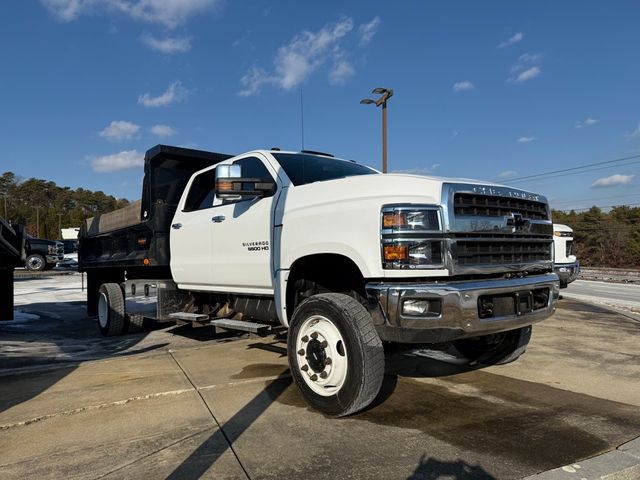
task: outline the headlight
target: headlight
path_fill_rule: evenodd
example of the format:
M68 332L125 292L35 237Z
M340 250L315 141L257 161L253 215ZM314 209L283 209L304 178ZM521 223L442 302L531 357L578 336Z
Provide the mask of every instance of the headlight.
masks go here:
M407 205L394 205L383 207L381 214L382 264L384 269L414 269L443 267L443 245L440 211L439 207L435 206Z
M48 253L51 254L55 254L57 249L55 245L48 245Z

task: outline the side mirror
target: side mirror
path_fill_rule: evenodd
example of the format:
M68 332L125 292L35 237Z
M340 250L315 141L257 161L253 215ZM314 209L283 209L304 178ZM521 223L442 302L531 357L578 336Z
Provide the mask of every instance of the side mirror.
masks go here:
M275 184L271 179L267 180L258 178L242 178L241 165L218 165L216 168L216 175L215 194L220 198L228 200L237 200L246 197L261 197L275 193Z

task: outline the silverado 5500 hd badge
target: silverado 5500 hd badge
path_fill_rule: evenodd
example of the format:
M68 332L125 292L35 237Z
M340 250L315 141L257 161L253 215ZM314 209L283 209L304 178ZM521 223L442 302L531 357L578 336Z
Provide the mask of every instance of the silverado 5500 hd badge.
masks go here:
M242 246L248 249L246 250L250 252L259 251L268 251L269 249L269 241L257 241L255 242L244 242L243 241Z

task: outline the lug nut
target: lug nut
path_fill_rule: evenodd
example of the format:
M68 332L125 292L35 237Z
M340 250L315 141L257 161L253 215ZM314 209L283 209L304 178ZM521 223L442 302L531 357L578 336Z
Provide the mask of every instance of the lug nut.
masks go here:
M326 348L328 347L328 343L325 339L325 341L322 341L320 345L321 345L322 348Z
M320 373L320 376L322 379L326 379L328 376L327 372L324 371Z
M299 354L297 355L303 355L305 354L305 350L304 349L300 349L297 353Z
M318 333L317 332L313 332L310 336L312 337L310 338L317 339L318 335Z
M318 379L318 375L314 374L309 378L313 381L317 381Z
M305 343L309 341L309 337L305 335L306 336L303 336L301 340L303 341L301 342L305 342Z
M308 369L309 368L308 365L304 365L300 367L301 370L306 372Z
M324 362L326 366L327 365L331 365L332 363L332 359L330 358L326 358Z

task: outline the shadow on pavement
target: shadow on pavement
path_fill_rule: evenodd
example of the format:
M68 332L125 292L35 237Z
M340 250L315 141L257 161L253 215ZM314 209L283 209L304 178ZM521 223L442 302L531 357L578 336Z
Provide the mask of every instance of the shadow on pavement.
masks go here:
M440 461L434 458L427 458L425 454L421 460L415 471L406 480L436 480L440 479L455 480L498 480L481 467L476 465L471 465L462 460L450 461Z
M18 307L16 309L26 313L11 321L0 322L0 384L4 393L0 397L0 413L13 406L29 400L44 391L75 370L76 366L81 362L143 353L165 347L168 343L144 344L137 347L149 332L113 337L103 337L100 333L95 319L87 316L85 310L85 303L81 301L68 301L57 303L35 303ZM5 388L15 381L20 381L20 388Z
M240 410L222 425L168 476L166 480L188 480L201 478L205 473L227 449L230 448L237 459L236 453L233 449L233 445L238 439L292 383L291 377L285 376L273 381ZM215 448L222 444L228 446L221 450ZM242 462L238 460L242 467Z

